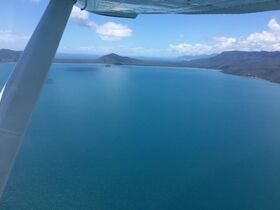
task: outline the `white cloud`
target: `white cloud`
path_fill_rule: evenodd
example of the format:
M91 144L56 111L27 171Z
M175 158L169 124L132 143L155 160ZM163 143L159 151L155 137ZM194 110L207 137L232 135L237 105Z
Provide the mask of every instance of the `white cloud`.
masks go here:
M236 38L230 37L214 37L213 39L217 44L218 47L222 49L233 47L237 42Z
M253 43L272 43L279 42L280 40L280 26L276 20L275 19L271 19L268 24L269 31L264 31L260 33L254 33L248 36L247 40L244 42Z
M97 24L89 18L89 13L85 11L80 10L78 7L74 7L71 14L71 20L82 26L87 27L96 31L96 32L102 40L111 41L119 40L132 36L132 31L128 26L120 24L118 24L114 22L108 22L104 24L100 25Z
M0 30L0 43L4 43L5 41L5 43L10 42L8 43L15 42L22 40L27 40L31 37L28 35L23 35L15 33L11 30Z
M124 38L129 37L132 35L132 31L129 27L125 25L119 24L112 22L108 22L104 24L97 26L96 31L103 40L120 40Z
M274 34L270 32L264 31L260 33L254 33L249 36L248 37L245 41L247 41L249 43L267 42L275 42L276 40L276 38Z
M74 22L82 26L88 27L91 28L95 28L97 26L94 22L90 20L89 15L89 13L87 11L79 9L78 7L74 6L72 11L71 14L70 19Z
M181 43L176 45L171 43L169 46L169 51L176 54L183 55L191 55L206 54L219 53L225 51L234 50L255 51L259 51L263 50L270 51L280 50L280 25L275 19L271 19L268 24L268 29L261 32L256 32L251 34L244 38L240 37L241 38L227 37L223 36L217 37L213 37L213 44L209 45L210 44L206 44L196 43L198 44Z
M276 20L275 19L271 19L268 24L268 26L271 30L276 31L280 31L280 26Z

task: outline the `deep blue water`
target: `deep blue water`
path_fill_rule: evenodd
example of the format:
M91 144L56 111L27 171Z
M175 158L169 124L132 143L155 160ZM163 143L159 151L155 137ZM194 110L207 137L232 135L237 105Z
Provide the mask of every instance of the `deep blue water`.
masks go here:
M258 80L224 74L218 71L175 68L121 66L106 68L102 65L54 64L34 114L6 190L0 205L0 209L25 210L36 209L148 210L152 209L161 210L201 209L226 210L280 210L280 85ZM4 84L12 64L1 64L0 69L0 86Z

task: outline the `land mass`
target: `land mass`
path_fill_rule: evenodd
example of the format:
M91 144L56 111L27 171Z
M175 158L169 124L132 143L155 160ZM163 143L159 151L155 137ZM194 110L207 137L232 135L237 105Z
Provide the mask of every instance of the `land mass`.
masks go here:
M15 51L7 49L1 49L0 52L0 63L11 62L16 62L19 58L22 52L20 51Z
M207 68L223 70L221 71L224 73L236 75L254 77L264 79L273 82L280 83L280 52L276 51L277 52L268 52L264 51L258 52L231 51L229 52L224 52L216 56L209 58L193 60L186 63L186 66L190 67L201 68Z
M266 80L273 82L280 83L280 51L272 52L268 52L264 51L258 52L232 51L229 51L216 55L214 55L198 59L186 60L176 60L172 61L168 60L145 60L122 56L113 53L94 59L68 58L55 58L53 62L60 63L98 63L114 65L128 65L151 66L185 67L200 68L216 69L220 70L224 73L243 76L254 77ZM20 56L21 52L4 49L0 50L0 63L9 62L16 62Z

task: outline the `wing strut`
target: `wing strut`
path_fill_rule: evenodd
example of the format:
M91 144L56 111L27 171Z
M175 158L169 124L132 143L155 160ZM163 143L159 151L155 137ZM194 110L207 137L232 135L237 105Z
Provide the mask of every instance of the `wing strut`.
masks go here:
M70 14L75 1L76 0L51 0L39 23L25 49L15 68L0 94L0 199L2 194L10 172L18 151L20 147L21 141L35 105L38 98L47 74L57 49Z

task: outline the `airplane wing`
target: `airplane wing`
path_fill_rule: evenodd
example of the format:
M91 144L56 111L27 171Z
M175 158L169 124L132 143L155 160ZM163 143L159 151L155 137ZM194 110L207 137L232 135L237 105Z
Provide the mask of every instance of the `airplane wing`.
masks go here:
M280 9L280 0L78 0L77 5L81 8L93 13L111 16L134 18L139 14L167 14L165 13L174 14L235 14L257 12L272 10L276 10Z

